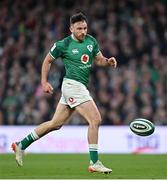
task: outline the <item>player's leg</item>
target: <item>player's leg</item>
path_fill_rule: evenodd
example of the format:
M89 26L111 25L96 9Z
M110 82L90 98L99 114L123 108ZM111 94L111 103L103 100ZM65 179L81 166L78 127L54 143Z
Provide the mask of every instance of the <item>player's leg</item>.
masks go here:
M88 143L91 144L97 144L98 142L98 132L99 126L101 123L101 116L98 110L96 105L93 100L80 104L82 105L77 106L76 109L88 122L89 123L88 132Z
M50 121L45 122L41 124L32 132L24 138L24 139L17 143L13 143L12 146L12 147L16 154L16 160L19 166L22 166L23 164L22 160L23 156L23 151L32 143L43 136L50 132L54 130L57 130L61 128L61 127L65 122L71 115L74 110L70 108L66 105L59 103L53 117Z
M86 119L89 124L88 131L88 138L90 157L91 161L90 162L89 171L92 172L99 172L110 173L112 170L108 168L105 167L98 159L98 134L99 126L101 123L101 116L97 107L93 100L91 100L84 103L83 103L76 107L76 110Z
M57 130L61 128L62 126L72 114L74 111L74 109L69 108L69 106L59 103L52 119L53 120L51 120L47 122L43 123L35 129L35 132L39 135L37 136L41 137L50 132L54 130Z
M89 124L88 131L88 142L90 150L90 157L93 162L93 163L97 162L98 158L97 148L98 140L98 132L99 126L101 122L101 117L99 112L94 102L95 101L88 101L76 107L76 110L87 120ZM92 148L92 152L91 150Z

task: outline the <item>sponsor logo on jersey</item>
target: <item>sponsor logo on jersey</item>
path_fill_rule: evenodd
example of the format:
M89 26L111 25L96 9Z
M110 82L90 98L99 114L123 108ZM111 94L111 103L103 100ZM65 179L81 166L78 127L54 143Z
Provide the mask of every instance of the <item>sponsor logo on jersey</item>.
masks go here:
M83 54L81 57L81 61L83 64L87 64L89 60L89 56L87 54Z
M79 52L77 48L73 49L72 50L73 55L74 54L78 54Z
M90 64L85 65L79 66L80 69L86 69L91 68L92 65Z
M87 45L87 48L91 53L93 49L93 46L91 45Z

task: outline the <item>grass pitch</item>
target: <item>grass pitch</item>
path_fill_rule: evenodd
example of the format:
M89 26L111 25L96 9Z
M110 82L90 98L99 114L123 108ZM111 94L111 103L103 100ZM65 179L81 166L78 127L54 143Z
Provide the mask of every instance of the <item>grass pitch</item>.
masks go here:
M26 154L24 160L24 167L18 167L14 159L14 154L0 154L0 179L10 178L13 179L167 179L167 155L149 155L115 154L99 154L101 160L106 166L110 167L114 170L111 174L107 175L99 173L89 173L87 170L89 158L89 155L85 154Z

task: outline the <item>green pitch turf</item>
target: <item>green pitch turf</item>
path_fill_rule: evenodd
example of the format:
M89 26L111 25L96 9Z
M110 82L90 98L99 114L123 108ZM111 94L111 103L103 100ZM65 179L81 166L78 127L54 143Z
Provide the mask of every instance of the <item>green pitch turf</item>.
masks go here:
M32 178L41 179L102 179L159 179L163 179L161 178L167 179L167 155L137 155L127 154L129 155L121 154L101 154L100 158L105 165L112 168L113 170L112 174L107 175L99 173L90 173L87 171L88 161L88 155L84 154L26 154L25 156L24 167L18 167L15 162L14 158L14 154L0 154L0 179L8 178L23 179L27 178L28 179Z

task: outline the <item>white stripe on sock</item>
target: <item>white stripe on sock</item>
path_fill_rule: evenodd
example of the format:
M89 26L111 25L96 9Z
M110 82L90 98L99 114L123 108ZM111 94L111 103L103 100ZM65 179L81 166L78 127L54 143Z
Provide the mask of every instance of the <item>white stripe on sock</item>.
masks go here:
M97 149L95 149L89 148L89 151L97 151Z
M89 144L89 150L93 151L97 151L98 149L98 144Z
M34 140L35 140L39 139L39 137L35 131L33 131L32 133L31 131L31 135L33 139Z

